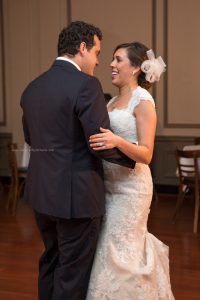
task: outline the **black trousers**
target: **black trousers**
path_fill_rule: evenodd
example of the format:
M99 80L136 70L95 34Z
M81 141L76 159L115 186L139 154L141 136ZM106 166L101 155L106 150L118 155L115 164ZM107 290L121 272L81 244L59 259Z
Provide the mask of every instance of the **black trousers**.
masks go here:
M93 261L97 243L102 218L65 219L54 217L39 213L35 211L35 216L44 244L45 250L39 261L38 295L38 300L85 300Z

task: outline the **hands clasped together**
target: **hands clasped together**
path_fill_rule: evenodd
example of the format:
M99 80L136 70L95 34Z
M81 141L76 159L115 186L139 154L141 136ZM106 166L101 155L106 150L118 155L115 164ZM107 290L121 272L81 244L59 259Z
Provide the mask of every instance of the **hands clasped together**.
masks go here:
M100 150L111 149L118 146L119 136L115 135L114 133L107 129L100 127L100 129L101 133L90 136L89 140L90 146L93 150L99 151Z

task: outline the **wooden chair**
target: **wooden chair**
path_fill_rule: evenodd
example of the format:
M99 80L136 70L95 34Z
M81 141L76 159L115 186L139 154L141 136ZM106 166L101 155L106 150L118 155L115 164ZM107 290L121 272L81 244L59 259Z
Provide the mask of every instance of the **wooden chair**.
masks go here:
M175 152L176 156L177 164L178 168L179 184L179 191L175 210L173 216L173 220L175 220L177 216L177 214L183 202L183 200L189 188L192 191L195 199L194 221L193 226L193 232L197 234L198 224L199 209L200 189L200 168L198 162L200 158L200 150L193 151L179 150L177 148Z
M195 137L194 140L194 144L196 145L200 145L200 137Z
M11 179L7 203L7 209L11 211L12 215L15 215L17 207L18 202L25 182L26 172L26 168L22 168L18 167L16 152L17 150L17 144L15 143L9 143L8 146L8 159L10 171Z

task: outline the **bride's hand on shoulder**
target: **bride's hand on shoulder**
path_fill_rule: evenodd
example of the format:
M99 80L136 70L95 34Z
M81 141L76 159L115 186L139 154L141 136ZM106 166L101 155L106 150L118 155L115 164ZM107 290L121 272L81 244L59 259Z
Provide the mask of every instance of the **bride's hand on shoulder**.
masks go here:
M111 149L117 147L119 140L120 137L116 135L111 131L107 129L100 127L100 131L101 133L90 136L89 140L90 146L93 150L99 151L100 150Z

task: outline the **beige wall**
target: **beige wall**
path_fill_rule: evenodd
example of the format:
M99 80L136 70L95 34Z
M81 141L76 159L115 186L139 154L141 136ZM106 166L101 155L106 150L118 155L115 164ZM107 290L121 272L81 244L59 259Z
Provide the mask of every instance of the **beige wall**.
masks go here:
M109 66L111 61L114 47L123 42L138 40L152 47L152 16L151 12L152 0L129 0L118 2L114 0L103 0L99 1L89 0L84 0L84 6L82 0L71 0L71 20L84 20L100 27L103 33L102 49L100 57L100 64L96 71L96 75L101 81L105 92L109 92L113 95L118 91L111 85L111 74Z
M20 97L23 90L28 83L46 69L48 68L55 58L57 53L57 37L59 32L67 23L67 16L66 0L3 0L4 26L4 38L5 60L6 105L7 121L5 126L0 126L0 132L11 132L13 135L13 139L21 148L24 142L21 123L21 118Z
M161 1L157 0L157 17L156 28L157 34L156 41L158 49L162 49L167 62L167 71L165 75L164 82L158 85L157 103L158 117L158 134L164 136L200 136L200 102L199 77L198 70L200 63L199 59L200 47L200 37L198 31L200 27L200 19L197 17L200 10L200 2L197 0L163 0Z
M21 124L20 96L25 86L40 73L50 66L56 55L57 36L62 27L68 23L67 17L70 12L71 20L78 19L93 23L101 28L104 34L102 45L101 63L97 70L96 75L101 80L104 91L114 95L118 91L111 85L109 65L114 47L121 42L137 40L142 42L153 48L157 56L161 54L167 63L167 71L158 84L154 93L157 107L158 119L157 135L166 136L200 136L200 115L199 69L200 37L198 31L200 27L200 20L198 16L200 9L200 0L126 0L122 1L110 0L71 0L71 12L67 11L67 0L3 0L4 30L5 70L7 124L0 127L0 132L13 132L13 138L19 145L23 145L23 138Z

